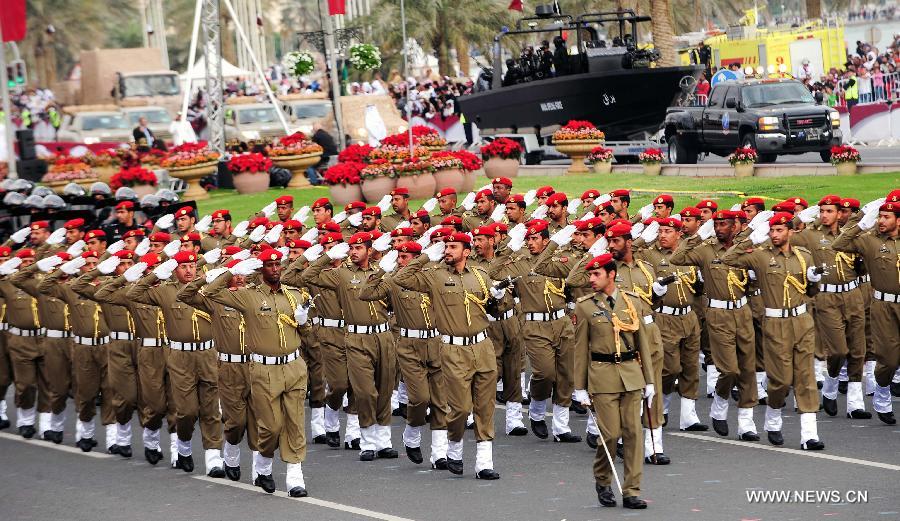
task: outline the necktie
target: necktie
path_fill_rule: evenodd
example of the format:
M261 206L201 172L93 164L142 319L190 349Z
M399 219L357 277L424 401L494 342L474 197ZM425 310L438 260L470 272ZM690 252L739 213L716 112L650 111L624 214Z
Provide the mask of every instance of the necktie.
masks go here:
M607 300L609 307L610 310L613 310L614 306L615 300L613 297L609 296L608 295Z

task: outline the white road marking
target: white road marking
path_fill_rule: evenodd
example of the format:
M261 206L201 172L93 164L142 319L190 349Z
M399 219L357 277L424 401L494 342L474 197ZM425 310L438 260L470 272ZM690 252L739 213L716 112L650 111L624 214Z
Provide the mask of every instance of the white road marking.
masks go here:
M816 458L861 465L896 471L900 471L900 465L896 465L828 454L816 451L807 451L796 449L777 447L761 444L757 444L727 439L717 438L708 435L694 434L682 432L669 432L668 435L710 442L720 443L747 448L766 450L801 456Z
M80 448L66 444L65 440L61 445L38 438L39 434L35 434L35 437L31 439L24 439L21 435L9 433L0 432L0 439L5 439L30 444L36 446L85 456L95 458L101 458L122 457L106 453L100 444L89 452L83 452Z

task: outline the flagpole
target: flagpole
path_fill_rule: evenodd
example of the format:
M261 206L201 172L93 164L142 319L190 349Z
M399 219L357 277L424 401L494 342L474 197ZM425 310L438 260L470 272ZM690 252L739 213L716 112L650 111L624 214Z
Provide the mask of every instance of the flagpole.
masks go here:
M16 156L13 144L12 116L10 102L10 94L8 85L9 79L7 72L6 51L6 45L3 41L2 28L2 24L0 24L0 82L2 82L2 108L4 115L4 136L7 152L8 178L13 179L18 179L17 171Z
M405 4L404 0L400 0L400 7L402 31L402 50L404 61L404 81L409 77L408 64L407 32L405 12ZM414 152L412 126L412 116L411 112L412 106L410 91L411 86L407 83L406 88L406 108L408 132L409 153L410 157L414 157Z

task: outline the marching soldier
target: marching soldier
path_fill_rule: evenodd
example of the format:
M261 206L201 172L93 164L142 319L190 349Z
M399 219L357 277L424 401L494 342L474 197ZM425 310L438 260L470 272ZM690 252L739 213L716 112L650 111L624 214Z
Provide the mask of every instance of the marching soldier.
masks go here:
M527 204L522 194L512 194L507 200L505 204L505 214L506 218L509 222L509 226L512 227L518 224L523 224L527 221L527 216L526 212Z
M756 370L757 392L760 405L765 405L767 401L767 378L764 361L764 338L762 326L765 308L758 283L755 279L755 272L747 284L746 291L753 320L756 361ZM741 209L749 220L754 219L757 215L765 210L765 201L758 197L750 197L743 202ZM752 230L747 227L740 232L744 235L749 234Z
M545 203L548 208L547 211L548 233L552 234L561 230L570 224L568 217L568 208L569 202L565 193L561 192L557 192L547 198Z
M387 233L393 230L402 222L409 222L412 217L412 215L408 207L410 197L408 188L404 187L396 187L390 193L390 203L393 210L393 213L382 216L379 229L383 232Z
M617 189L609 192L610 198L609 204L612 206L614 213L612 217L614 219L622 219L629 220L630 192L626 189Z
M505 205L509 198L513 187L513 183L511 179L507 177L494 177L491 182L491 187L496 204L501 206Z
M10 427L10 423L7 414L7 404L5 398L9 387L12 383L12 364L10 357L8 346L8 333L9 325L6 316L6 305L3 287L6 283L5 276L0 275L0 430ZM10 247L6 246L0 246L0 265L6 263L10 258L12 252Z

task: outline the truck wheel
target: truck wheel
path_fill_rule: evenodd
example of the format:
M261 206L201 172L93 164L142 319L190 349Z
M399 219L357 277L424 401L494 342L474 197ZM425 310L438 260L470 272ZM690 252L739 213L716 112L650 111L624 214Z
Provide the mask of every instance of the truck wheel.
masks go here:
M752 148L758 150L756 145L755 134L749 133L743 137L741 141L742 145L741 146L745 148ZM758 159L758 163L774 163L777 158L777 154L759 154Z
M697 164L698 155L697 151L682 144L677 135L672 135L667 139L668 143L667 156L668 154L668 162L672 164Z
M830 150L822 150L824 151L820 151L820 156L823 162L826 163L830 163L831 159L831 154Z

